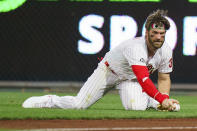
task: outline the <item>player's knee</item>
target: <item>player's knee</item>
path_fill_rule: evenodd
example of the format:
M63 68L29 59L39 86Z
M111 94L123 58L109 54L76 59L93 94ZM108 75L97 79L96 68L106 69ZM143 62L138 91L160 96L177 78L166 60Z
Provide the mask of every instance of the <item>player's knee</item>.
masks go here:
M145 105L137 105L131 104L133 105L126 106L125 109L128 110L142 110L142 111L146 110L147 106Z
M77 101L74 105L74 109L86 109L90 106L84 102L83 102L79 100L80 101Z
M147 107L145 106L135 106L131 109L134 110L142 110L142 111L146 110Z
M75 109L87 109L89 107L86 105L76 104L74 108Z

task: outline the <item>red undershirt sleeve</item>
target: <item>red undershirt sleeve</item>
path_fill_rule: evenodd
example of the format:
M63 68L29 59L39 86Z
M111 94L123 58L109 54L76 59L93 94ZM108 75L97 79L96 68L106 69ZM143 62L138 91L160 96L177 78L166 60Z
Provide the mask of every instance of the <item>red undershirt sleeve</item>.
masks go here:
M148 95L156 100L160 103L162 103L164 99L169 98L169 96L164 94L160 93L155 86L152 81L149 77L149 73L147 67L145 66L136 65L132 65L131 67L133 71L136 76L139 83L143 89Z

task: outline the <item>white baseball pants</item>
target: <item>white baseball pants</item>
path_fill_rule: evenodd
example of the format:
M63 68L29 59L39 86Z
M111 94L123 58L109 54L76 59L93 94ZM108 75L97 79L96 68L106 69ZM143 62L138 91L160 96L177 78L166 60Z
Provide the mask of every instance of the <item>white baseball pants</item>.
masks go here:
M53 106L51 106L57 108L72 109L85 109L92 105L93 104L101 98L102 98L103 95L117 84L119 80L118 79L116 75L112 73L110 69L102 62L100 62L97 68L98 69L95 69L93 73L84 84L77 95L78 96L65 96L61 97L52 95Z
M144 92L143 92L141 87L137 81L135 80L131 81L127 80L128 81L121 81L104 63L103 61L99 63L98 67L85 83L77 95L78 96L62 96L50 95L42 96L41 95L40 100L44 99L42 100L50 99L48 103L46 104L48 108L53 108L74 109L85 109L89 107L101 98L102 98L105 93L111 89L115 87L120 90L119 91L120 97L123 105L126 110L146 110L147 107L149 107L148 103L151 103L151 107L157 106L158 102L151 98Z

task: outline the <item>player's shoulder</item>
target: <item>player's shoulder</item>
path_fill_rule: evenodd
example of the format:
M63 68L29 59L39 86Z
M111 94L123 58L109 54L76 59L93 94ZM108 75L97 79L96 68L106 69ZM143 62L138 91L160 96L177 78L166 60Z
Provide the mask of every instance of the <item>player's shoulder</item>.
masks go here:
M142 37L137 37L131 38L125 41L126 42L140 43L143 43L145 41L145 37L141 36Z
M165 53L171 53L173 50L172 49L167 42L164 42L163 47L162 45L161 51Z
M171 47L170 47L168 43L164 42L163 46L161 47L159 55L160 54L162 59L163 57L164 59L167 58L172 57L173 51Z
M134 37L136 38L131 38L127 40L124 42L126 46L124 47L127 48L137 48L141 47L145 45L145 38L143 37Z
M147 54L147 48L145 42L145 38L143 37L138 37L134 38L127 40L125 45L123 49L124 54L125 53L129 53L130 55L130 53L135 54L142 55L142 56Z

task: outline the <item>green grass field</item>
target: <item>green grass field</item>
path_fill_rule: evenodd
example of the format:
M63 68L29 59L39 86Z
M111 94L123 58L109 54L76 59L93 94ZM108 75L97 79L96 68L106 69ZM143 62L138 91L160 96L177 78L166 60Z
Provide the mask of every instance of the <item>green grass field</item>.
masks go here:
M0 92L0 119L3 120L12 119L10 120L17 119L114 119L143 118L197 118L197 105L196 101L197 99L197 95L184 95L180 94L176 95L172 95L172 98L178 99L180 101L181 107L181 111L179 112L160 112L152 109L144 111L125 111L122 105L118 94L108 94L88 109L86 110L81 110L49 109L44 108L42 109L25 109L21 107L21 105L25 99L31 96L35 96L44 95L47 93L39 93L33 92L35 93L25 92L26 93L18 92ZM64 95L66 94L59 93L56 95Z

